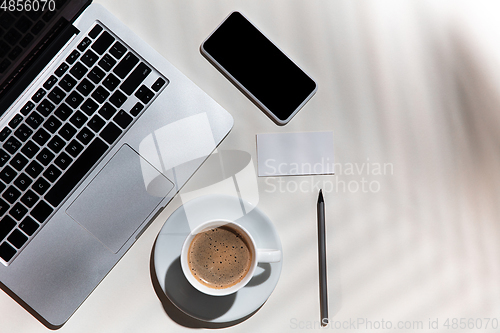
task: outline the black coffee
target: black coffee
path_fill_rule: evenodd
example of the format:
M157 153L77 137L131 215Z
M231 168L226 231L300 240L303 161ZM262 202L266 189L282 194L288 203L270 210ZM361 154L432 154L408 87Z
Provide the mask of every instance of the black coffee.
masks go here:
M225 226L221 226L198 234L193 238L188 251L188 262L189 268L194 277L203 284L209 287L217 289L221 289L230 287L236 284L244 278L250 269L252 261L252 255L246 239L235 229Z

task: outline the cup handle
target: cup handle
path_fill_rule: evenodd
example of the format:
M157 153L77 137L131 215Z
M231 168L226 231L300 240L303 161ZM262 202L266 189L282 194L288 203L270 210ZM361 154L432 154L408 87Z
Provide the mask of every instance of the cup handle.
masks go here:
M257 262L262 263L270 263L277 262L281 261L281 252L280 250L268 249L258 249L257 252Z

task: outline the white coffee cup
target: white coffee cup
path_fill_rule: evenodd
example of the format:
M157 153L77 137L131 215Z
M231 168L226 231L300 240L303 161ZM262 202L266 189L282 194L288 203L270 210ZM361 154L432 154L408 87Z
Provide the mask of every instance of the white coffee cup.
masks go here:
M258 249L254 239L246 229L237 223L226 220L211 220L201 224L191 231L185 240L183 244L180 258L182 270L186 278L193 287L206 294L214 296L224 296L234 293L245 286L252 278L255 272L258 263L269 263L281 261L281 251L274 249ZM230 228L238 232L244 239L251 253L251 263L247 273L240 281L226 288L213 288L201 283L192 273L188 261L188 254L191 243L198 233L207 231L222 226Z

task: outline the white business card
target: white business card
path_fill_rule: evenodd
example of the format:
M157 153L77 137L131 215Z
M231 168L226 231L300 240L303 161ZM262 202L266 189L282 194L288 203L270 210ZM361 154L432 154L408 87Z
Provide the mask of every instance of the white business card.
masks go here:
M274 133L258 134L257 135L258 176L287 176L310 175L323 175L334 174L334 164L333 131L325 132Z

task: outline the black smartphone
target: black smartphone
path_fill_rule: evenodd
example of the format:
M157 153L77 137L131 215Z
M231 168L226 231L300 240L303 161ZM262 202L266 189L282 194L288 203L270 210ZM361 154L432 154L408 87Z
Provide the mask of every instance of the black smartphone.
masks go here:
M317 89L316 83L257 28L240 13L235 11L231 13L201 45L200 51L211 63L278 125L284 125L297 113L314 94Z

